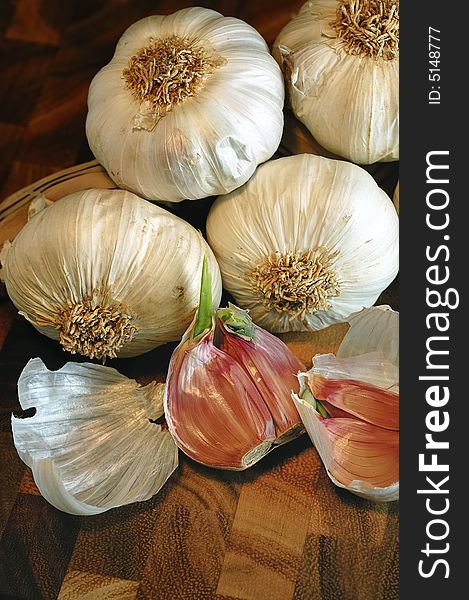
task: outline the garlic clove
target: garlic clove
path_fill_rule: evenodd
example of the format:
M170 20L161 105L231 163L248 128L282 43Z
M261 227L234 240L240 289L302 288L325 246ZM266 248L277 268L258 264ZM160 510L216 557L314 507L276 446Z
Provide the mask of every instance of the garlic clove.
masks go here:
M399 388L398 355L399 314L388 307L372 307L353 314L350 318L350 327L341 344L335 358L332 354L314 356L311 370L298 375L300 390L292 395L305 427L325 466L329 476L335 484L365 498L376 501L391 501L399 498Z
M366 499L387 502L397 500L399 496L399 432L380 428L359 420L347 418L336 418L324 419L308 404L294 394L295 404L315 447L318 452L330 478L334 484Z
M188 335L174 352L169 367L165 392L165 411L169 428L176 442L186 455L205 465L217 468L241 470L247 468L256 462L270 449L276 438L275 426L269 410L254 383L238 362L213 345L213 329L200 340L191 340Z
M297 411L293 403L285 400L289 395L289 390L295 387L297 379L296 374L304 370L304 365L286 346L280 339L254 324L246 312L231 304L228 309L219 309L216 314L218 319L222 322L219 346L221 350L241 363L252 379L256 382L256 386L268 407L275 425L277 439L276 444L284 443L297 436L304 430ZM244 335L231 325L229 320L234 314L239 328L239 322L246 324L250 330L248 336Z
M280 340L265 336L254 325L246 312L230 305L213 313L208 263L204 259L199 308L194 320L171 357L164 396L165 412L168 426L178 445L188 456L205 465L217 468L240 470L250 467L276 446L286 442L303 432L301 421L289 394L295 370L302 366Z
M14 443L20 457L31 469L36 483L43 497L59 510L78 515L98 514L119 506L149 499L159 491L178 465L178 452L170 433L154 422L163 415L162 384L151 383L143 387L108 367L85 363L68 363L57 371L49 371L38 357L28 362L18 381L19 400L23 411L36 411L33 416L11 417Z
M313 357L314 373L316 376L326 378L330 377L337 381L357 379L372 386L397 392L399 391L399 371L398 366L387 359L381 350L377 350L372 352L365 352L362 354L345 357L340 355L328 354L317 355Z
M318 400L325 401L332 406L380 427L397 430L399 425L398 367L383 359L383 355L377 352L351 358L341 359L330 354L313 357L313 366L310 372L309 385L314 397ZM332 416L333 412L327 408Z
M332 442L334 463L328 467L333 477L349 486L354 481L364 481L375 487L384 488L394 484L399 478L398 461L399 439L399 433L395 431L385 430L357 420L336 418L338 419L324 419L323 424L324 428Z

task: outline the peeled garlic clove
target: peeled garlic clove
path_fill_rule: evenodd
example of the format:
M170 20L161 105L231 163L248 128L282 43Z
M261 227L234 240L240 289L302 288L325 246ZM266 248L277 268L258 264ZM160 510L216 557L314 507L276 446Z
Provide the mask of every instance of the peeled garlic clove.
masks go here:
M44 498L59 510L78 515L97 514L122 505L149 499L158 492L178 465L178 450L169 432L154 422L163 415L162 384L151 383L143 387L108 367L84 363L68 363L57 371L49 371L38 357L28 362L18 381L19 400L23 411L35 411L33 416L11 417L14 443L21 459L31 468L35 482Z
M397 214L389 197L363 168L353 164L308 154L303 154L270 161L260 166L246 185L232 193L217 199L211 207L206 224L207 238L219 264L225 289L231 293L237 305L248 310L254 322L268 331L275 332L318 330L336 322L342 322L352 313L375 302L379 295L394 279L398 271L399 230Z
M350 318L351 325L335 357L331 355L318 355L313 358L313 366L308 372L299 374L300 392L292 396L306 429L324 464L331 480L337 485L367 499L378 501L391 501L399 498L399 394L398 352L397 343L399 330L398 315L395 311L376 307L360 311ZM317 401L327 411L327 415L321 414Z
M86 134L92 152L119 187L128 189L148 199L175 202L227 193L245 183L258 165L271 157L278 147L283 127L284 84L279 66L270 54L267 44L256 30L241 20L201 7L189 7L168 15L149 16L131 25L120 38L112 60L96 74L89 88Z
M166 418L168 426L178 445L188 456L205 465L217 468L242 470L254 464L276 445L286 442L302 432L301 421L290 397L293 370L302 366L280 340L273 340L255 327L247 313L230 304L227 308L219 309L214 317L210 294L210 272L205 260L202 275L200 304L196 317L171 357L164 397Z
M359 164L399 160L399 0L311 0L303 4L299 12L279 33L271 51L284 72L290 105L297 118L303 122L320 145L331 152Z
M41 333L60 341L64 350L99 359L139 355L169 341L178 341L191 322L197 308L200 282L194 275L201 268L203 257L207 255L213 275L212 288L214 306L218 306L221 295L221 280L217 263L204 238L194 227L167 211L127 191L91 189L70 194L38 213L27 223L2 255L3 273L8 294L17 308Z

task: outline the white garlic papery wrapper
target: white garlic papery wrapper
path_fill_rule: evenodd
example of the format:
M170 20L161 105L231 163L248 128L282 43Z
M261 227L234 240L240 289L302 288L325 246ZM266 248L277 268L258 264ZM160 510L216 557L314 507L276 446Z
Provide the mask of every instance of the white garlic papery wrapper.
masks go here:
M19 402L26 415L11 418L14 443L20 457L31 469L36 485L45 499L61 511L77 515L94 515L125 504L147 500L159 491L178 465L178 451L171 434L156 422L163 414L163 384L152 383L143 386L108 367L86 363L68 363L57 371L49 371L38 357L29 361L20 376L18 383Z
M389 382L388 388L399 393L399 386L394 385L399 382L399 312L394 310L389 305L380 305L360 310L349 316L347 320L350 327L343 339L336 354L337 358L349 358L373 352L380 352L386 361L392 364L396 369L391 376L387 375L381 375L381 384L384 379L393 379L393 385ZM376 384L362 373L363 380Z
M291 395L313 444L317 450L331 480L334 484L368 500L380 502L398 501L399 495L399 313L386 306L366 308L352 315L348 320L350 327L336 354L315 355L311 370L298 374L300 391ZM335 407L340 411L323 419L307 398L306 389L317 400L330 402L328 409L333 413Z
M95 156L118 186L130 190L147 199L176 202L186 199L198 199L229 192L246 182L258 165L271 157L279 145L283 127L284 83L280 68L269 52L267 44L256 30L241 20L202 7L190 7L165 16L150 16L135 23L126 30L120 39L111 62L96 74L89 88L86 130L89 145Z
M237 305L248 310L254 322L271 332L318 330L331 324L344 321L351 313L374 304L380 294L394 279L398 271L398 218L391 200L364 169L351 163L307 154L303 154L270 161L260 166L247 184L229 195L218 198L210 209L207 222L207 238L220 266L224 288L232 294Z
M285 77L289 101L293 111L325 149L358 164L395 161L399 156L399 0L311 0L303 5L298 13L280 32L273 45L272 52L282 68Z
M98 359L137 356L169 341L178 341L191 322L198 306L203 258L207 255L212 275L212 295L214 307L218 307L221 296L221 279L217 262L202 234L188 223L164 209L124 190L91 189L70 194L35 215L22 229L2 256L3 274L9 296L22 315L42 333L61 342L65 350Z

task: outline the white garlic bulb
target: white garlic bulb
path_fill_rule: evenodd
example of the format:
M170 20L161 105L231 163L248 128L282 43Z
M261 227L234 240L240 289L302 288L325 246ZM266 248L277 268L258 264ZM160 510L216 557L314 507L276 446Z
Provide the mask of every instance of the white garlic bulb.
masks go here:
M270 54L266 43L259 33L245 22L205 8L190 7L166 16L151 16L138 21L127 29L119 40L112 61L97 73L90 85L86 129L89 146L96 157L119 187L128 189L147 199L175 202L227 193L245 183L258 165L271 157L279 145L283 126L284 81L279 66Z
M198 305L203 258L207 254L212 274L212 288L214 307L218 306L221 296L221 279L217 263L202 234L185 221L165 210L124 190L91 189L70 194L38 213L27 223L2 255L3 273L8 294L19 311L42 333L60 341L65 350L100 359L138 355L166 342L179 340L193 318Z
M274 43L272 52L282 68L286 81L289 99L293 112L306 126L315 138L325 149L358 164L399 160L399 0L310 0L303 5L297 15L282 29Z
M210 210L207 222L207 239L219 263L224 287L232 294L237 305L248 310L254 322L272 332L317 330L336 322L341 322L353 312L372 305L398 273L398 218L391 200L364 169L351 163L307 154L302 154L270 161L259 167L250 181L241 188L216 200Z
M395 207L398 214L399 214L399 204L400 192L399 179L394 190L393 195L393 203Z
M101 365L69 363L57 371L49 371L38 357L28 362L18 381L19 402L26 415L11 418L14 443L20 457L32 470L34 480L44 498L59 510L76 515L89 515L98 514L118 506L148 499L158 492L178 465L178 450L170 433L155 422L163 415L163 384L151 383L143 387L112 369Z

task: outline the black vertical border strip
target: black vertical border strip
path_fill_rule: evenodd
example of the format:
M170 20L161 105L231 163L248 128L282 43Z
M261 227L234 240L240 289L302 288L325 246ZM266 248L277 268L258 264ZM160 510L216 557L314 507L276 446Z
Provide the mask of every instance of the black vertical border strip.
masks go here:
M400 196L400 377L401 381L400 494L400 595L403 599L421 597L427 600L465 597L464 589L467 521L464 483L466 478L465 458L468 454L467 407L469 400L464 377L469 370L468 355L469 329L467 307L467 272L469 229L465 223L467 191L463 192L462 184L469 167L463 164L463 140L468 127L468 109L464 106L467 56L463 49L467 36L464 32L465 7L461 5L432 0L421 2L406 0L400 4L400 162L399 166ZM449 401L438 408L438 423L449 417L449 424L443 431L433 434L433 439L450 444L448 448L433 450L426 448L430 412L436 410L427 401L427 389L433 385L449 387ZM427 155L433 151L449 152L430 159L434 163L449 165L449 170L433 170L434 178L449 179L449 184L426 183ZM448 340L433 340L430 348L448 351L431 362L449 366L448 370L427 368L428 339L432 336L447 336ZM453 308L441 306L428 307L427 291L431 289L439 291L443 299L448 292L449 304L459 304ZM419 468L419 456L423 453L427 464L435 452L437 464L448 465L448 472L429 472ZM427 195L432 190L445 190L430 193L430 202L443 202L448 194L449 202L446 208L437 211L427 205ZM428 268L437 265L431 275L441 278L449 273L448 282L437 285L428 281ZM440 45L437 67L429 63L436 55L429 55L429 41ZM440 325L449 325L447 332L438 331L430 313L442 313ZM432 230L426 222L427 216L435 224L444 222L447 213L449 225L441 230ZM448 382L421 380L420 375L449 375ZM430 27L435 28L431 32L441 40L428 40ZM440 92L440 104L430 104L428 100L437 101ZM432 515L429 510L446 512ZM436 487L448 493L435 493ZM433 493L417 492L432 489ZM434 259L429 261L427 251Z

